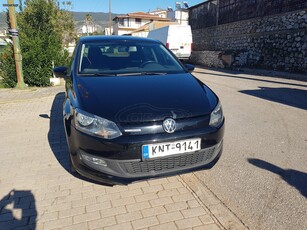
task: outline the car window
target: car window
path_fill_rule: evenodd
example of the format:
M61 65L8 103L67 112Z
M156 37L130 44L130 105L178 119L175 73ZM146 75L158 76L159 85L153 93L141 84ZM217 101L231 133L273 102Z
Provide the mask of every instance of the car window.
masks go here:
M119 42L95 43L88 43L82 44L78 67L78 72L85 75L92 74L109 74L142 73L175 73L184 72L184 69L166 48L162 44L149 42L129 42L117 41Z

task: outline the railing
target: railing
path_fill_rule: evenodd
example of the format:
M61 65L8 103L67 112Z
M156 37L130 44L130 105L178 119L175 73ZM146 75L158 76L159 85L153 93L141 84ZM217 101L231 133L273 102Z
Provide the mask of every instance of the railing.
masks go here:
M219 24L223 24L258 17L293 11L307 8L307 0L218 0L210 0L190 9L190 17L189 22L193 30L194 29L205 28L211 26Z

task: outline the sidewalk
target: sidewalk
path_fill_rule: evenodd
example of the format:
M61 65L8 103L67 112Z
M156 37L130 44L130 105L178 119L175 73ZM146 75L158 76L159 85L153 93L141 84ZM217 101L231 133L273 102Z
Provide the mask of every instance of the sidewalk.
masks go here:
M108 187L88 182L75 177L68 172L69 167L66 141L62 121L62 105L64 98L64 86L45 88L32 88L24 90L10 89L0 89L0 159L1 163L0 172L0 229L126 229L203 229L207 230L230 229L247 229L237 217L221 203L218 199L205 185L201 183L193 173L177 176L139 182L123 186Z

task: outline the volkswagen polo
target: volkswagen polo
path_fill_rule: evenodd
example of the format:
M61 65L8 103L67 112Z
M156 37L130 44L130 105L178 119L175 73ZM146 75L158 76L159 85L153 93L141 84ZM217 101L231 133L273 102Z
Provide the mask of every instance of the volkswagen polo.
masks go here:
M70 68L62 66L52 69L56 76L65 78L66 95L63 107L63 117L72 170L88 178L110 184L126 184L135 181L211 168L217 162L221 155L223 147L224 119L221 103L215 93L207 86L191 74L194 69L193 65L183 64L159 41L143 38L124 36L92 36L81 38L75 49Z

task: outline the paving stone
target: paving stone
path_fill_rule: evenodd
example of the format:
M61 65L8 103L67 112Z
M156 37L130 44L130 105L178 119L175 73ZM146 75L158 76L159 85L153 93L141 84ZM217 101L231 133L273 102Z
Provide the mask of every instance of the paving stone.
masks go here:
M186 201L193 200L196 198L190 193L186 193L184 194L176 195L171 198L175 201L173 202L177 202Z
M188 218L176 221L175 222L178 227L178 229L183 229L192 228L194 227L203 225L202 222L196 217L192 217L194 218Z
M118 206L120 207L112 208L111 208L103 210L100 211L101 215L102 218L109 217L109 216L113 216L125 213L127 213L126 207L124 206Z
M112 207L111 205L111 201L106 201L101 203L95 204L91 204L86 206L85 209L86 207L86 212L100 211L101 209L101 211L106 209L110 209Z
M157 217L160 223L166 223L172 221L183 219L183 215L178 211L174 212L171 212L159 215Z
M165 205L167 204L174 203L172 199L169 197L161 197L163 198L154 199L156 200L151 200L149 201L152 207Z
M105 227L104 230L133 230L131 223L121 223L123 224L118 224L111 226Z
M156 207L150 208L141 210L142 213L144 217L154 216L159 215L165 213L166 213L166 209L162 206L158 206Z
M63 230L83 230L88 229L87 224L88 223L79 223L81 224L76 224L62 228L60 229Z
M208 213L203 209L205 208L201 207L198 207L196 208L192 208L184 210L181 211L181 212L184 216L186 218L194 217L204 215Z
M151 207L148 201L143 201L145 202L141 202L133 204L127 205L126 207L129 212L132 212L142 210L148 208L150 208Z
M141 188L139 188L135 189L126 191L124 191L120 193L122 198L131 197L135 197L143 194L143 192Z
M93 212L85 213L77 215L74 215L73 218L73 224L78 224L84 222L86 222L97 219L100 219L100 215L99 211L95 211Z
M161 185L169 183L168 179L166 178L160 178L158 179L153 179L148 181L149 185L152 185L150 186L155 185L159 185L163 184Z
M207 214L208 215L205 215L199 216L199 218L202 222L202 223L206 225L211 224L215 223L214 222L214 221L211 216Z
M111 216L103 218L96 220L95 220L88 222L88 225L90 229L94 229L107 227L108 226L115 225L116 223L115 217L114 216Z
M221 230L220 226L219 228L218 225L214 224L210 224L208 225L201 226L195 227L194 226L193 230L205 230L203 229L208 230Z
M142 188L142 189L145 195L146 194L151 193L155 193L163 190L163 186L159 184L158 185L154 185Z
M37 215L37 222L45 222L55 220L57 220L59 215L58 212L50 212L48 213L44 213Z
M113 200L111 201L112 207L124 206L130 204L135 204L136 202L135 203L135 198L133 197L127 197L125 198Z
M110 230L123 229L127 230L134 229L163 229L170 230L180 228L194 228L210 230L220 229L195 198L179 176L168 177L133 183L128 185L110 187L92 183L75 177L68 172L68 159L66 138L62 122L62 112L63 94L55 99L55 94L64 91L64 86L55 90L50 88L38 89L34 92L15 91L14 96L10 93L5 100L14 100L14 103L6 101L2 103L4 99L2 90L0 90L0 144L1 148L0 157L0 162L10 162L10 164L2 164L0 168L0 189L1 199L13 189L17 190L12 204L9 203L13 200L5 199L0 202L0 220L5 220L5 226L0 222L0 229L29 229L33 228L40 229L103 229ZM15 216L22 217L20 222L13 221L10 211ZM17 203L19 209L13 209ZM17 129L9 127L22 127Z
M131 221L139 219L143 219L141 218L143 217L140 211L135 211L137 212L131 212L123 214L117 215L116 216L117 223L131 222Z
M149 230L177 230L177 227L174 222L168 222L170 223L160 224L156 226L149 227Z
M139 229L146 228L159 224L159 222L157 218L155 217L148 217L144 218L140 220L136 220L132 222L132 224L134 228L135 229Z
M72 225L73 223L72 217L68 217L68 218L59 219L50 221L44 223L44 229L48 230L49 229L53 229L66 227Z
M59 211L59 218L63 218L77 215L84 214L85 212L85 207L76 207L78 208L73 208L65 210Z
M174 196L179 194L178 190L176 189L167 189L165 190L164 190L157 192L158 197L169 197Z
M181 201L183 202L179 202L168 204L167 204L164 206L168 212L172 212L175 211L188 209L188 203L185 201Z
M89 198L78 200L72 201L72 206L73 208L78 207L85 207L86 205L95 204L96 204L97 200L96 201L96 197L89 197Z
M158 197L157 193L155 192L156 193L151 193L140 195L135 197L136 201L139 202L147 201L157 199Z

